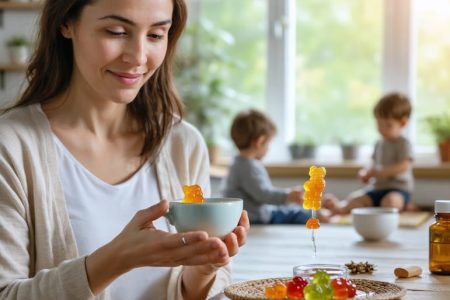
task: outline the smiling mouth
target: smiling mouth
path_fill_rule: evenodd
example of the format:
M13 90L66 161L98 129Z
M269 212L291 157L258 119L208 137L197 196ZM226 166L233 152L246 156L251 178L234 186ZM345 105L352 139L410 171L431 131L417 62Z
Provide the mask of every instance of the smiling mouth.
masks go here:
M109 71L120 83L127 86L131 86L136 84L137 83L144 77L145 73L126 73Z

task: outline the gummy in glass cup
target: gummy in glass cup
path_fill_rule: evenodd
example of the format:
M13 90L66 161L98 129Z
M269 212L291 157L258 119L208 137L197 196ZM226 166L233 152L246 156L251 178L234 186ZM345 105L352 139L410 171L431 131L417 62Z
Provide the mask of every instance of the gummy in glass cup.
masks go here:
M307 264L303 265L294 266L293 271L293 276L299 276L309 282L313 279L314 274L318 271L325 271L329 275L331 280L337 278L343 278L348 279L348 270L346 266L335 264Z

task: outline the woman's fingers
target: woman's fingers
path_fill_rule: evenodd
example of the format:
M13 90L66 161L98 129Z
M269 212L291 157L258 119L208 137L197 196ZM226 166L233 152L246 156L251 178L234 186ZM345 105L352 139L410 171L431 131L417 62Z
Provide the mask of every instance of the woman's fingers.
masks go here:
M162 247L153 251L149 251L146 260L148 265L159 266L195 265L208 264L223 264L228 262L229 258L227 248L223 242L216 238L210 238L202 240L198 236L191 234L190 235L186 234L175 234L169 237L170 241L165 241L160 245L164 245ZM176 236L179 238L175 241L172 236ZM185 241L183 243L183 237Z
M247 233L250 228L250 223L248 217L247 211L243 210L240 219L238 226L235 228L233 232L236 236L239 247L244 245L246 241L247 237Z
M200 242L194 245L184 247L180 249L182 251L178 253L178 263L181 265L203 265L208 264L221 265L225 264L229 262L229 257L227 249L223 242L216 238L213 238Z
M239 251L239 247L245 244L247 237L247 232L250 227L250 225L247 213L244 209L240 218L238 226L229 234L225 237L224 242L226 246L229 257L236 255Z
M239 250L239 245L237 235L233 232L226 236L224 241L226 245L228 252L229 256L231 257L237 254Z
M163 200L158 203L150 207L138 211L127 226L136 229L140 229L152 227L152 222L157 219L164 215L168 209L168 202L165 200Z
M250 228L250 223L248 218L248 214L246 210L243 210L241 214L241 216L238 224L239 226L243 226L246 231L248 231Z
M246 242L247 236L247 231L244 226L239 226L235 228L234 231L233 231L237 238L238 245L239 247L243 246Z
M198 231L193 232L180 233L172 234L168 234L167 238L166 238L162 241L161 246L167 250L169 250L180 247L187 246L194 244L198 242L207 240L208 236L206 232Z

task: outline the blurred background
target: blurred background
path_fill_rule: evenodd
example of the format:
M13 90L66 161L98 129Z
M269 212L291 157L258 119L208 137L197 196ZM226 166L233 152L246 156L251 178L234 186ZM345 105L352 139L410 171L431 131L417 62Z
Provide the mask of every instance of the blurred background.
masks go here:
M376 100L385 92L398 91L405 93L411 98L414 107L413 116L405 133L413 142L418 161L426 163L439 161L436 142L438 138L430 125L429 117L440 117L450 112L450 36L446 29L450 27L450 0L421 1L417 0L226 0L188 0L189 12L189 24L179 47L175 69L177 85L187 105L187 118L200 129L210 147L218 147L222 158L226 160L235 153L228 135L229 125L236 112L251 107L263 110L273 118L278 127L278 134L265 161L288 161L294 158L310 157L324 161L342 160L343 145L357 147L357 154L348 158L364 161L369 158L377 135L372 109ZM24 46L31 48L35 28L41 5L39 1L0 1L0 103L4 105L14 100L22 86L26 61L13 62L10 50L14 38L21 37L28 41ZM301 145L313 148L295 153L295 147ZM450 120L443 130L450 132Z

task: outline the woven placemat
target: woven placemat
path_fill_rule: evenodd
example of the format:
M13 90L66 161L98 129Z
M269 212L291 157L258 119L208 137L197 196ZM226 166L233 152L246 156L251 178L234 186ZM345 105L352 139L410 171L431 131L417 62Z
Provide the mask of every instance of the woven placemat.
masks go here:
M386 282L362 279L351 279L354 284L355 282L357 289L357 296L353 299L374 299L378 300L391 299L400 299L406 294L406 290L398 285ZM265 287L280 281L285 283L292 278L269 278L267 279L255 280L238 283L229 286L224 290L224 294L231 299L236 300L265 300L264 291Z

